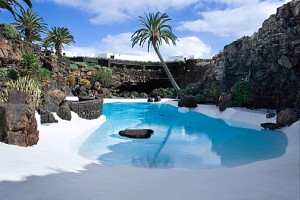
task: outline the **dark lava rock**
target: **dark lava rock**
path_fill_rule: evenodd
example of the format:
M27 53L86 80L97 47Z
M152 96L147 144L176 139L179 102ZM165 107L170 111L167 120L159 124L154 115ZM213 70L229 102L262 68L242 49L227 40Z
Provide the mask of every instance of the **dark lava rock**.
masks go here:
M68 101L63 101L60 106L58 111L57 114L61 119L70 121L72 117L71 115L71 111L69 106Z
M40 116L41 124L50 123L57 123L58 121L58 119L57 121L52 113L42 113Z
M275 117L276 114L274 113L268 113L266 116L266 118L271 118Z
M143 139L150 138L151 136L154 132L153 130L149 129L127 129L119 131L119 135L130 138L139 138Z
M147 101L148 102L154 102L154 99L150 97L149 97Z
M188 96L182 95L181 99L178 102L178 106L180 107L195 108L197 107L197 104L195 100L194 96L190 95Z
M295 122L299 119L297 114L296 109L292 109L288 108L289 109L281 110L279 113L277 117L276 122L278 125L282 127L289 126Z
M278 124L274 123L262 123L261 126L265 129L273 130L281 128L280 127Z
M161 97L160 96L156 96L154 100L154 102L160 102L161 101Z

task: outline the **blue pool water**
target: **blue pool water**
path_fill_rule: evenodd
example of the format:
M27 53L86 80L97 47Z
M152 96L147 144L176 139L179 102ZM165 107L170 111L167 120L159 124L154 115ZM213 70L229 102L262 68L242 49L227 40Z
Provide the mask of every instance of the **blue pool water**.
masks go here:
M243 165L263 160L275 158L284 154L287 144L287 138L284 133L277 131L247 129L236 126L231 126L223 120L211 118L200 113L194 112L179 112L178 108L173 106L163 104L143 103L107 103L103 105L103 111L107 121L88 138L80 147L79 154L92 159L97 159L105 164L114 165L126 165L142 167L160 168L195 169L210 168L231 167ZM149 128L154 130L154 133L150 139L130 139L119 136L117 132L127 128Z

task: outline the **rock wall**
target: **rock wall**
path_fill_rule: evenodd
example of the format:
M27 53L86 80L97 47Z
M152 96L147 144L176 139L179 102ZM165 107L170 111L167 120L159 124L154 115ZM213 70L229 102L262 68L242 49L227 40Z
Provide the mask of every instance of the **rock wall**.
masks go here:
M252 84L252 103L253 107L263 108L278 108L295 107L300 108L300 18L300 0L294 0L277 9L277 13L265 21L260 29L250 37L244 37L224 47L223 52L215 56L212 60L212 66L215 73L216 79L220 80L220 87L223 91L228 90L238 81L245 80L250 80Z
M7 63L11 64L18 63L21 61L22 57L22 53L23 45L20 39L8 39L4 36L2 32L3 26L0 26L0 66Z
M79 115L79 117L86 119L95 119L99 118L102 114L103 99L101 98L98 99L85 101L69 101L69 103L71 110Z
M37 144L39 137L39 132L37 129L37 122L35 116L35 107L34 103L33 96L13 89L10 93L9 100L9 104L0 104L0 142L3 142L9 144L21 146L31 146Z

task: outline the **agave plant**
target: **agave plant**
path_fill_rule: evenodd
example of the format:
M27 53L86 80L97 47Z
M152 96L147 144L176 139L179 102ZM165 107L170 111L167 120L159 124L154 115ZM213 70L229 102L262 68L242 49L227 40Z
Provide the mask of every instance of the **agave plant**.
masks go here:
M36 108L37 106L38 108L41 104L41 94L42 92L40 83L33 79L28 76L24 76L26 77L21 77L16 81L14 81L12 80L7 83L7 88L2 95L0 102L4 103L8 102L8 99L9 91L13 89L16 89L20 91L25 92L33 96L34 98Z

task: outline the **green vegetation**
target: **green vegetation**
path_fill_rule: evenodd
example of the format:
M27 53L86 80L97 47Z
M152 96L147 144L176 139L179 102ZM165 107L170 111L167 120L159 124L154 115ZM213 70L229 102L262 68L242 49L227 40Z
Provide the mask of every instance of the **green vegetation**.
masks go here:
M139 96L138 92L134 91L132 91L130 96L133 98L137 98Z
M84 62L76 62L74 63L78 66L84 67L82 68L87 68L88 67L88 63Z
M4 77L9 78L15 80L17 80L19 76L18 72L14 69L10 68L0 68L0 77Z
M22 11L23 8L21 4L20 4L18 0L0 0L0 9L4 9L8 11L15 17L16 17L16 15L15 11L18 6ZM32 6L32 4L30 0L23 0L27 5L28 6L31 8Z
M70 69L73 71L78 70L78 66L75 64L70 64Z
M22 58L21 65L23 66L25 73L25 75L29 75L33 76L37 75L38 71L38 69L40 66L39 60L37 56L34 52L30 51L26 51L22 56Z
M174 98L175 96L175 89L173 88L157 88L159 89L155 89L151 92L151 96L155 97L156 96L160 96L162 98Z
M24 72L23 75L25 76L29 76L33 77L37 80L41 81L46 80L52 80L51 71L47 70L49 69L41 68L39 60L37 56L34 52L30 51L26 51L23 55L21 64L23 67Z
M167 75L170 80L172 85L175 89L178 96L181 97L182 93L179 87L173 77L160 53L159 48L162 45L163 41L169 45L171 41L171 43L176 46L177 37L173 34L171 26L165 23L171 20L167 14L165 13L161 15L158 11L156 14L150 13L145 17L139 16L140 23L145 28L142 28L133 33L131 37L132 47L137 44L143 47L146 41L148 45L148 52L151 46L153 47L160 60L165 71Z
M47 25L41 17L39 17L38 13L32 10L32 9L29 9L25 10L21 10L21 15L17 15L16 20L16 21L14 24L19 31L20 29L20 32L25 39L25 41L31 42L35 41L39 41L42 40L41 37L40 32L46 31L47 29Z
M5 23L4 25L3 23L3 26L4 30L3 28L4 33L3 31L4 36L5 36L9 39L17 39L19 37L19 33L18 31L13 25Z
M2 102L4 103L8 101L8 95L10 90L15 89L19 90L20 91L25 92L31 95L33 95L36 107L39 107L41 104L41 86L39 82L34 79L29 77L30 76L24 76L26 77L21 77L14 81L13 80L8 82L8 87L4 93L1 97L0 102Z
M199 94L195 95L195 100L197 104L204 103L205 101L205 96L202 94Z
M51 71L47 70L49 69L39 67L37 71L37 76L36 78L41 81L47 80L51 81L52 79L52 75Z
M53 43L54 43L55 48L56 50L56 54L59 56L57 57L62 57L62 52L63 44L67 44L75 43L74 38L69 31L68 28L62 27L52 27L52 29L48 32L48 36L47 39Z
M244 82L237 82L232 88L233 93L234 93L233 99L234 103L238 105L239 106L249 106L251 102L251 82L247 81L242 81Z
M105 67L100 68L98 71L97 71L92 74L91 78L91 82L93 82L93 83L97 81L98 81L105 87L109 87L112 83L112 69Z
M194 96L200 92L198 88L198 84L188 84L190 85L186 86L187 87L183 89L183 92L187 95L192 95Z

